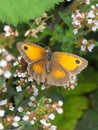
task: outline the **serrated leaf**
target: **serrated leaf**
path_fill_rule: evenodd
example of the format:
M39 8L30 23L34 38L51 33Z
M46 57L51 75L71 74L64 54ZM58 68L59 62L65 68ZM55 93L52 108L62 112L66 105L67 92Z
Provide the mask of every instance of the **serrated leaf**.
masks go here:
M72 28L72 21L71 14L73 13L69 12L67 13L61 12L59 13L61 17L64 21L66 25L70 28Z
M40 0L28 0L30 1L23 0L19 0L15 1L11 0L2 0L4 1L0 1L0 21L4 23L10 24L16 26L18 24L23 22L26 23L30 20L40 16L46 11L48 11L53 8L54 8L55 4L59 4L57 3L64 1L62 0L46 0L48 1L43 0L39 1Z

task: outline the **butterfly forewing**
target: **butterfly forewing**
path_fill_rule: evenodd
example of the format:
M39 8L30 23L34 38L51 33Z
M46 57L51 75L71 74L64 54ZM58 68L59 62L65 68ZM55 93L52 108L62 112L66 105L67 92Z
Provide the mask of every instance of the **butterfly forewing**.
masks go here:
M43 48L35 44L33 44L24 42L22 43L17 43L17 47L19 51L23 57L24 59L28 64L28 68L27 68L29 73L33 79L39 82L47 83L48 84L58 86L63 86L69 82L70 80L71 75L75 75L77 74L86 67L88 63L85 59L73 54L61 52L58 52L50 53Z
M46 52L47 51L43 48L35 44L32 44L24 42L23 43L19 42L21 43L17 43L17 47L19 51L23 57L26 61L26 62L31 63L32 61L32 63L41 59L45 56Z
M88 63L86 59L85 61L85 59L73 54L61 52L54 52L53 55L53 59L61 65L66 71L70 73L77 74L86 67Z

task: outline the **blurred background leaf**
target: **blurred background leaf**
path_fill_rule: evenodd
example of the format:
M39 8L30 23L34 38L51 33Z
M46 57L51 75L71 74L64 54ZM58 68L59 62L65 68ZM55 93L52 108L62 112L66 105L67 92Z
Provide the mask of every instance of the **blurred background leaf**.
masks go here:
M0 1L0 21L3 23L5 23L16 26L18 24L23 22L26 23L30 23L28 22L32 19L36 19L34 18L41 16L45 11L49 11L49 10L54 8L55 4L60 4L58 3L64 1L62 0L51 0L53 1L48 0L46 1L42 0L40 3L39 0L29 0L31 1L19 0L15 1L11 0L2 0L4 1Z

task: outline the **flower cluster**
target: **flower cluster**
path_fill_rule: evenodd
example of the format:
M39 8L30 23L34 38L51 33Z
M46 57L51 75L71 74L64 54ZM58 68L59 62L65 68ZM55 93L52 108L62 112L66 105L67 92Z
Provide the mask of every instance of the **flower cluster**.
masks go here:
M49 18L45 12L42 16L43 17L36 18L34 22L32 24L30 29L26 31L25 35L23 36L27 37L31 36L35 38L37 38L37 34L40 32L43 32L44 28L45 30L45 25L46 25L45 21Z
M74 28L73 32L75 33L73 34L77 34L79 30L79 29L83 28L87 27L85 28L90 28L91 30L95 32L98 28L98 6L96 3L96 6L92 5L90 10L87 12L82 12L78 9L79 10L75 10L75 11L72 15L72 19L73 19L72 23Z
M23 71L23 66L25 63L23 65L23 59L20 57L19 56L17 61L12 64L16 67L18 63L20 67L16 71L14 75L15 79L14 90L14 101L12 100L4 99L0 100L0 129L2 130L7 128L12 129L19 128L24 129L21 127L31 126L33 129L33 126L39 123L40 129L47 130L56 130L57 127L54 125L52 125L51 121L55 119L55 117L56 113L61 114L63 113L63 109L61 107L63 106L63 102L60 100L56 102L53 102L52 99L48 98L44 98L38 99L39 91L36 84L30 76L29 76L27 71ZM22 97L26 98L24 99L26 100L21 100ZM18 104L20 105L17 105Z
M72 22L73 26L74 30L73 28L73 32L75 35L77 39L79 34L79 40L80 38L79 45L81 44L81 46L79 46L81 49L81 51L86 52L88 51L91 52L95 45L94 42L94 40L88 40L85 38L83 36L91 32L92 31L94 32L98 30L98 4L94 5L91 5L91 8L87 11L84 12L78 9L76 10L75 11L72 15ZM84 1L82 0L81 3L83 3L90 4L90 0L86 0Z
M0 60L1 58L0 63L0 77L3 81L6 81L7 78L8 80L11 76L12 75L10 69L11 71L11 61L14 60L15 57L8 52L7 50L2 47L0 47ZM6 83L4 82L2 86L1 87L0 92L6 92L7 88L6 87Z
M33 105L25 104L24 108L20 103L20 106L18 108L14 106L12 110L12 103L8 108L8 104L9 105L7 101L2 101L2 104L0 100L0 129L2 130L8 128L13 128L13 129L22 127L26 127L26 125L28 125L32 126L33 129L33 125L36 125L36 123L40 123L40 128L42 128L44 130L56 130L56 126L51 124L51 121L55 119L55 115L56 113L61 114L63 113L63 109L61 108L63 104L63 102L59 100L57 103L53 103L52 99L48 98L50 99L43 98L38 101L38 99L33 96L30 96L30 101L32 104ZM8 109L13 112L11 115L9 115L6 113L7 109ZM6 105L6 110L5 112L4 107ZM15 110L17 114L14 113Z
M94 40L88 40L84 38L81 38L80 41L79 45L81 49L81 51L86 53L87 51L92 52L92 49L95 47Z
M5 33L3 33L5 37L13 36L17 37L19 35L17 29L15 32L13 28L7 25L5 25L4 28Z
M70 89L74 89L77 85L77 76L75 75L71 75L69 83L68 81L67 84L65 84L64 88L70 90Z

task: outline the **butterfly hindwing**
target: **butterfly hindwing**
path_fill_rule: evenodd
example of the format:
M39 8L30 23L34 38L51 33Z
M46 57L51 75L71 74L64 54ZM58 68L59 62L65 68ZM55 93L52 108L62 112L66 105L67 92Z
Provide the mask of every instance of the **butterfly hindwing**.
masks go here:
M63 86L69 82L72 75L76 75L77 74L81 71L86 67L88 63L85 59L73 54L61 52L57 52L51 53L43 48L37 45L32 43L20 42L21 43L17 43L17 47L19 51L23 57L24 59L28 64L28 68L27 68L30 75L33 79L39 82L47 83L48 84L58 86Z
M69 82L69 78L70 78L68 73L67 72L60 64L55 61L52 61L51 66L51 71L47 76L47 83L53 85L60 86L64 86L67 82L68 80Z
M47 75L46 74L46 59L40 59L42 60L38 60L38 61L34 63L28 64L28 68L27 68L30 75L33 79L39 82L43 82L43 84L46 80Z

